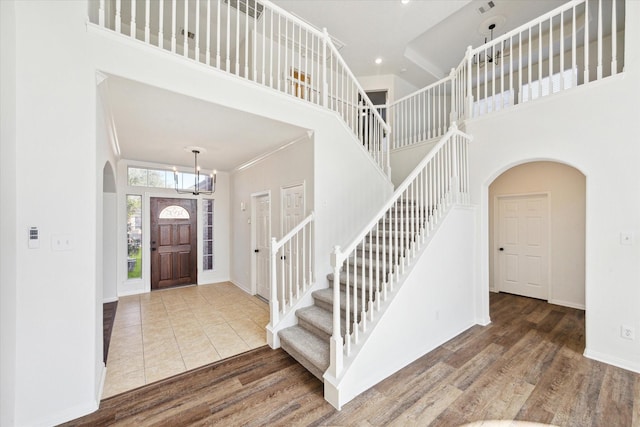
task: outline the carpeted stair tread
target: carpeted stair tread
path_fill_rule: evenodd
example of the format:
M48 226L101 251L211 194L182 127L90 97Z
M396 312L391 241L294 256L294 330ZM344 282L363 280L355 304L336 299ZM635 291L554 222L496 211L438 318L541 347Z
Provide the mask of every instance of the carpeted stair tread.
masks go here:
M315 301L316 299L316 303L321 302L320 306L330 310L330 306L332 309L333 303L333 288L328 288L315 291L312 294ZM341 311L344 311L346 306L346 293L341 290L340 293L340 305Z
M326 334L331 335L333 331L333 324L332 313L320 307L313 305L296 311L296 315L298 319L311 325Z
M341 291L345 291L346 287L347 280L347 276L345 272L341 272L339 278L339 282L341 286ZM334 277L333 273L328 273L327 278L330 284L330 287L333 287L333 277ZM361 275L358 275L358 292L360 293L362 289L362 279ZM366 288L366 292L369 293L369 282L367 274ZM353 276L351 276L350 287L353 288L354 284L353 280ZM380 283L384 282L382 276L380 276ZM376 278L374 272L374 280ZM331 302L333 298L331 295ZM375 287L375 281L374 284Z
M279 336L282 348L294 358L314 375L321 380L324 372L329 368L330 360L329 341L324 341L314 334L300 326L293 326L280 331Z

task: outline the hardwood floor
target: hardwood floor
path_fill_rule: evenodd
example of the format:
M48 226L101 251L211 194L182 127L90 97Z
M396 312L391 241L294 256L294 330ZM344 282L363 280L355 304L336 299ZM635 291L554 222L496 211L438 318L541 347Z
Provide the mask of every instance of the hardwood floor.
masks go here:
M475 326L362 394L339 411L334 410L322 397L322 384L284 352L264 347L102 401L98 412L66 424L72 426L136 425L144 426L215 425L234 426L238 425L387 426L456 426L480 420L521 420L564 426L640 426L640 375L582 357L584 346L584 311L547 304L542 301L505 294L492 294L490 299L492 324L485 327Z
M115 302L105 303L103 305L103 362L107 363L108 353L110 345L113 326L117 309L118 302L116 300Z

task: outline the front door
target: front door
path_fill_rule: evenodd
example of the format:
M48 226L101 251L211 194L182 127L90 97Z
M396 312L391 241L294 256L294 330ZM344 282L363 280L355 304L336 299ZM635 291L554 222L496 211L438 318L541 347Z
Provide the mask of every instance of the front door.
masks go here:
M254 251L256 258L256 290L257 294L267 300L270 299L270 203L270 195L263 195L255 198L255 215L254 222L256 225L255 231L256 235L256 247Z
M151 286L152 290L197 283L197 244L196 229L197 219L196 200L190 199L158 198L150 198L151 228Z
M548 241L548 200L545 194L541 196L509 197L500 198L498 203L499 217L497 247L498 265L498 285L500 291L541 299L548 300L548 258L549 254Z

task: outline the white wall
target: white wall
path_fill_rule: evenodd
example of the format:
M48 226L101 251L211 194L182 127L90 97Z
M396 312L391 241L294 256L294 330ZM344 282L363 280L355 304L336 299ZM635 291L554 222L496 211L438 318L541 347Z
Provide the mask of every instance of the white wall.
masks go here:
M495 280L497 244L495 240L498 224L497 205L499 197L543 193L549 195L550 233L549 248L550 252L549 267L549 302L577 308L585 308L585 192L585 177L581 172L574 168L559 163L549 162L532 162L517 166L504 172L489 186L489 282L491 291L497 291L497 285Z
M301 140L296 142L284 149L276 152L256 163L232 174L231 218L229 223L232 231L231 281L249 293L253 293L251 271L254 254L252 244L251 204L252 194L269 192L270 196L271 220L271 237L282 238L281 223L281 187L296 184L305 184L305 217L314 209L314 187L313 140L306 136ZM246 209L241 211L241 202L245 205Z
M357 395L478 322L474 310L476 279L474 267L476 254L474 239L468 237L476 234L476 212L474 208L454 206L439 226L421 255L414 261L404 283L394 292L395 296L381 318L373 320L378 324L369 326L371 332L357 354L353 355L353 361L345 358L345 368L352 363L336 386L339 391L339 405L343 405ZM325 393L332 393L331 386L325 385Z
M116 145L111 112L106 88L107 82L106 76L96 73L96 82L98 89L96 107L96 171L104 171L98 174L96 182L97 200L96 212L97 212L96 230L97 240L96 253L98 294L102 293L102 302L111 302L117 300L117 194L117 176L116 172L118 159L118 155L115 153ZM99 306L100 310L100 317L102 310Z
M479 245L481 280L481 294L489 291L488 264L489 186L494 179L512 166L532 160L554 160L574 166L586 175L586 346L585 355L635 371L640 372L640 340L625 340L620 337L620 326L625 324L640 332L640 270L640 172L637 165L640 160L640 147L637 143L636 123L640 122L640 33L637 25L631 28L630 22L640 22L640 2L627 2L626 74L529 103L467 123L467 131L475 137L470 146L470 166L472 201L480 205L481 236ZM628 246L620 243L620 232L633 233L633 244ZM488 302L480 300L478 309L488 310Z
M118 300L117 287L117 268L118 264L117 249L117 193L105 192L103 195L103 222L102 243L103 251L102 264L103 302L112 302Z
M414 144L401 148L390 151L390 157L392 181L396 189L424 158L431 150L435 146L439 140L430 140L430 141Z
M17 157L16 88L16 27L15 5L13 1L1 1L0 6L0 94L0 167L0 425L5 426L15 425L17 342L17 308L18 275L16 247L18 243L17 216L17 179L16 161ZM24 232L20 236L23 244L27 241Z
M9 61L8 70L15 69L15 96L15 119L10 126L15 126L15 153L6 160L16 166L13 176L17 192L10 227L18 234L13 242L3 242L16 253L10 259L9 277L15 285L15 346L9 345L15 356L13 388L6 390L3 377L3 398L14 404L12 423L19 425L49 425L64 421L97 408L97 384L102 357L97 348L97 302L96 271L96 177L103 172L96 169L95 120L96 90L95 75L88 61L86 30L87 3L79 1L29 1L3 7L3 11L15 7L15 36L9 38L15 45L15 58L3 56L2 63ZM40 227L40 249L28 249L26 234L30 226ZM53 251L52 238L59 234L69 237L71 250Z

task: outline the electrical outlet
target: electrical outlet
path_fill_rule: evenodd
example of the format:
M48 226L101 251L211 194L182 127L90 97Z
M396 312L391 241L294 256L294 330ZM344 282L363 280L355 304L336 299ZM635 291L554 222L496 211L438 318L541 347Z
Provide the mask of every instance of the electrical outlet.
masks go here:
M634 329L630 326L625 325L621 325L621 336L623 339L634 340L635 338L635 333Z

